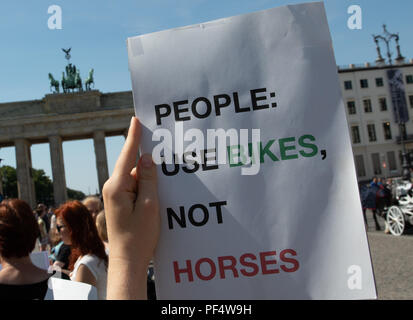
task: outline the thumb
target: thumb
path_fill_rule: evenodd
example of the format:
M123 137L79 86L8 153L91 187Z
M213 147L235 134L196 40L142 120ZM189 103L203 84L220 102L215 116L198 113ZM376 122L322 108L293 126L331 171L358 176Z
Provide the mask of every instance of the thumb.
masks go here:
M156 200L156 202L158 198L157 181L157 173L155 164L153 162L151 154L144 154L141 158L139 162L139 166L138 173L139 171L138 184L138 199L144 202L148 200Z

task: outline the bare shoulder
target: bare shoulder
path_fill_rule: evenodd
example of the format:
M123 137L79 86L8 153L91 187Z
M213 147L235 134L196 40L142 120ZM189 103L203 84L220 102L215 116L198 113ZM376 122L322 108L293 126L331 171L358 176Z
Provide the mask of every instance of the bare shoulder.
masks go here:
M6 270L1 270L0 273L0 284L8 284L10 280L13 276L13 274L12 274Z
M46 270L40 269L34 266L28 270L18 270L14 269L6 270L2 270L0 273L0 284L20 285L33 284L49 279L50 275Z
M75 281L82 282L89 284L93 286L97 286L96 285L97 280L93 274L87 266L83 264L81 264L78 268Z
M48 279L48 278L53 275L46 270L35 267L35 268L31 274L32 274L32 279L36 281L33 282L40 282Z

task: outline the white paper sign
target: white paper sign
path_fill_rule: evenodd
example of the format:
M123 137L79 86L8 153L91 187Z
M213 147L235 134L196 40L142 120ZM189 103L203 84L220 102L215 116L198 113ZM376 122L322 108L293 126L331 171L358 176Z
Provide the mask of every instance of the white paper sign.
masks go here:
M46 270L48 270L50 265L49 259L48 256L48 251L42 251L38 252L33 252L30 254L30 258L33 264L39 268Z
M161 145L172 144L171 148L181 158L185 152L185 163L158 166L161 225L161 235L155 258L156 289L159 299L366 299L377 298L366 234L364 227L353 159L330 34L323 4L319 2L277 8L196 25L128 38L128 52L136 114L143 124L142 151L146 153L158 152ZM239 140L226 140L223 146L211 147L211 138L218 128ZM164 148L162 160L167 161L168 148ZM196 153L189 152L195 146Z
M80 282L67 280L51 277L48 282L48 289L46 293L45 300L97 300L97 289L94 287L88 284Z
M50 265L48 257L48 252L46 251L42 251L38 252L34 252L30 253L30 258L33 264L39 268L46 270L48 270ZM2 269L2 265L0 263L0 270Z

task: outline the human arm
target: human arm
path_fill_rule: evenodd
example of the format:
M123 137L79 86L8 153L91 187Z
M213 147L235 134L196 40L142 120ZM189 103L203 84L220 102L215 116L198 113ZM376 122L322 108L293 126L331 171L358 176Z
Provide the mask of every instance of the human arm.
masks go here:
M66 274L68 276L70 276L71 272L70 270L64 269L62 268L65 266L64 262L59 261L55 261L52 266L52 270L53 270Z
M69 245L67 245L62 242L63 243L60 243L52 249L52 253L54 251L55 256L54 257L52 266L52 270L63 273L68 276L69 276L71 272L72 271L68 270L69 264L69 258L71 253L71 249Z
M93 274L86 265L82 264L78 267L76 274L75 281L80 282L86 283L96 287L97 281L97 280Z
M107 293L107 299L147 299L147 270L149 263L153 256L159 236L160 226L156 168L150 155L143 155L135 168L141 130L139 120L133 116L125 144L117 161L112 175L103 188L109 247L109 259Z
M55 260L53 265L62 268L68 268L69 264L69 259L71 252L71 248L70 246L63 243L60 243L59 245L54 248L55 252L57 251L57 253L55 253Z
M60 261L56 261L53 263L53 267L56 267L62 269L64 267L65 263Z

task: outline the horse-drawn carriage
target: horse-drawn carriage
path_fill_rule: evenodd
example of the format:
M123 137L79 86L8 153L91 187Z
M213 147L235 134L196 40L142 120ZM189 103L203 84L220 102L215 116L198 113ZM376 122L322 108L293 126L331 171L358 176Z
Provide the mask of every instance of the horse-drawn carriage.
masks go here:
M402 235L406 228L413 225L413 186L410 182L399 179L393 179L392 190L376 184L368 186L363 186L360 188L360 192L362 203L364 210L367 208L373 209L373 216L377 227L378 224L376 214L384 219L391 234L397 236Z
M392 193L393 195L393 205L392 205L384 210L384 218L385 218L389 228L389 230L393 235L398 236L402 235L406 228L413 225L413 186L411 182L402 180L394 180Z

